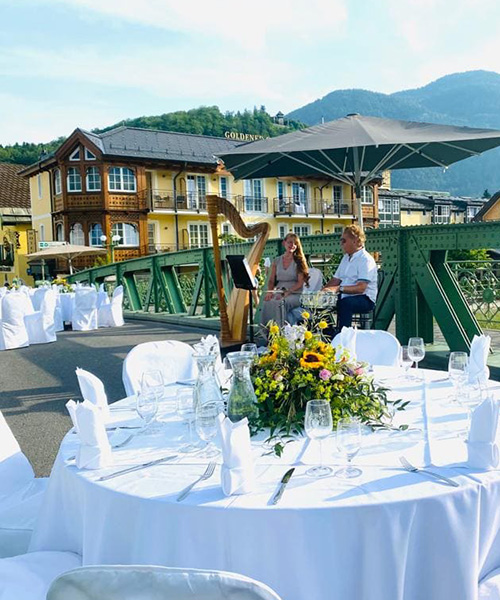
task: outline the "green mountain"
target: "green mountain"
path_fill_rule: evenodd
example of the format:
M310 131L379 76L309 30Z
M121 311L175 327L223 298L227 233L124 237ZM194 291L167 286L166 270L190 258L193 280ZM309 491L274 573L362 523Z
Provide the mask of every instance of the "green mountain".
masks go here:
M500 74L481 70L448 75L420 88L388 94L377 93L364 90L337 90L303 107L290 112L287 117L312 125L340 118L350 113L359 113L365 115L416 121L500 129ZM500 148L451 166L446 172L439 168L394 171L392 177L393 186L397 188L446 190L458 195L481 196L485 188L492 192L500 190Z

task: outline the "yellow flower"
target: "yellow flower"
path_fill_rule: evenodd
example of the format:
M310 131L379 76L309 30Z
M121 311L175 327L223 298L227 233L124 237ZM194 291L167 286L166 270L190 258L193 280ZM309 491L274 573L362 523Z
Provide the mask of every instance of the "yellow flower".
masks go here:
M270 333L271 335L275 335L279 333L279 326L277 325L272 325L270 328Z
M312 332L308 331L305 331L304 335L304 339L307 340L311 339L313 336Z
M320 354L315 352L305 351L300 359L300 363L301 367L306 368L318 368L322 366L324 357Z
M303 311L301 316L305 319L309 319L310 317L310 316L309 312L305 311Z
M318 323L318 327L321 329L324 329L328 327L328 323L325 321L323 320Z

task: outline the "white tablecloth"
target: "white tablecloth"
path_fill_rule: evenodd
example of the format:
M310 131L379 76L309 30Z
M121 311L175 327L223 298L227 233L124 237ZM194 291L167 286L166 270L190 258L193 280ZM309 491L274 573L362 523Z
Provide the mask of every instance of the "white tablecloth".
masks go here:
M64 550L82 553L83 563L160 564L175 567L213 568L237 572L261 580L276 590L284 600L336 600L359 599L382 600L474 600L477 596L477 580L500 563L500 471L474 472L457 464L466 457L465 445L456 434L466 423L464 411L441 402L451 392L450 384L431 381L444 373L426 372L426 385L408 384L393 389L396 396L413 401L399 419L415 428L405 433L381 433L366 435L364 448L354 461L364 472L359 478L347 481L332 477L314 481L303 473L317 460L316 448L302 440L290 443L281 459L263 455L262 443L254 443L258 486L254 494L224 498L220 486L220 469L181 503L175 501L176 495L205 469L207 460L191 456L104 482L96 482L99 475L168 454L178 447L183 425L174 416L166 418L163 436L137 437L132 444L114 451L116 466L100 471L78 471L69 457L76 453L76 435L67 434L53 469L40 519L32 540L31 550ZM455 489L419 474L404 472L398 459L401 454L418 465L433 464L435 469L460 483ZM279 505L270 507L269 500L290 464L297 468ZM331 439L324 454L331 465L342 465ZM113 412L117 419L133 419L133 413Z
M74 307L75 293L71 292L69 293L59 294L59 298L62 318L63 322L72 322L73 309Z

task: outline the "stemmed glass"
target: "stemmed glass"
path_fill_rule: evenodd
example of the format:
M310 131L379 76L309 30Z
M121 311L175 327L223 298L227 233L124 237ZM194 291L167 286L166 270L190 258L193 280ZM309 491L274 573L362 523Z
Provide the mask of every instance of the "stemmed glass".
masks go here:
M409 347L406 345L401 346L399 362L404 371L404 379L408 380L412 378L409 375L409 370L413 364L413 359L409 355Z
M331 435L333 424L330 403L325 400L309 400L306 406L305 421L305 431L307 436L311 439L316 439L319 441L320 455L320 465L311 468L306 471L306 475L317 478L329 476L332 472L331 468L323 465L323 459L322 440Z
M451 352L449 357L448 370L449 378L453 385L454 389L454 400L458 403L460 390L465 384L468 377L468 356L466 352Z
M242 352L249 352L253 354L251 355L257 356L258 352L256 343L244 343L246 344L242 344L241 349Z
M184 453L196 452L200 449L193 443L192 436L192 424L195 419L195 413L193 401L193 390L182 388L177 391L177 406L176 411L178 416L188 425L189 437L188 443L183 445L179 450Z
M150 370L143 373L141 380L141 391L146 391L147 390L154 394L157 400L160 401L163 397L165 392L165 388L163 376L161 370Z
M213 441L217 434L218 427L217 424L217 418L221 408L220 403L210 402L198 406L196 412L196 422L195 420L197 434L207 445L202 456L211 457L218 455L219 451Z
M145 423L144 431L148 430L146 434L147 435L154 433L150 427L156 416L158 409L158 403L157 398L154 393L153 393L146 388L143 390L141 389L137 395L136 402L136 410L138 414Z
M409 339L408 346L408 356L412 361L416 363L416 371L418 371L418 364L425 356L425 351L424 340L419 337L413 337Z
M361 469L352 466L351 462L361 448L361 424L359 420L354 418L345 418L340 420L337 425L336 436L336 441L339 452L346 456L348 465L335 473L336 477L348 479L360 476L362 473Z

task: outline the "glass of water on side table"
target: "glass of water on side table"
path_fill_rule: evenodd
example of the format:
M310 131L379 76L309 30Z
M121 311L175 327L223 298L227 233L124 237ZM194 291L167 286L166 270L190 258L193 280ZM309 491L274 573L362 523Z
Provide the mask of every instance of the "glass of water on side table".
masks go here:
M193 396L193 390L189 388L180 388L177 392L177 401L176 410L177 414L188 426L188 436L189 434L188 442L179 448L179 451L184 453L197 452L200 448L193 443L192 434L192 427L196 414L194 409Z
M306 406L305 423L305 431L308 438L318 440L320 451L320 465L308 469L305 474L311 477L319 478L328 476L333 472L331 468L323 465L323 457L322 440L329 436L332 431L333 423L330 403L325 400L309 400Z
M425 349L424 340L419 337L413 337L409 339L408 346L408 356L412 361L416 363L416 371L415 375L418 375L418 363L424 359L425 355Z
M360 469L351 465L352 460L360 450L362 437L360 420L353 418L340 419L337 425L336 436L337 447L340 453L347 457L348 465L335 473L336 477L347 479L358 477L363 473Z

